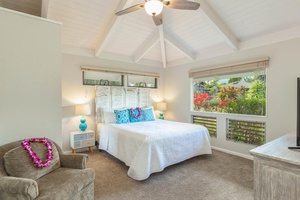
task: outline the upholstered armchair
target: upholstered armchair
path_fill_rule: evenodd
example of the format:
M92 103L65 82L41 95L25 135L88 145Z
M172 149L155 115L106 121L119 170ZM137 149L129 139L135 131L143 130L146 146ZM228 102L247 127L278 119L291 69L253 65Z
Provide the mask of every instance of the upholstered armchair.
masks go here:
M0 200L30 200L34 199L39 200L64 200L68 199L77 200L89 200L94 199L94 182L95 174L93 169L86 168L86 163L88 159L88 155L84 154L64 154L59 146L52 141L53 159L51 162L50 166L43 168L38 168L34 166L27 153L21 145L22 141L18 141L0 146ZM44 160L48 151L43 143L31 143L31 148L41 160Z

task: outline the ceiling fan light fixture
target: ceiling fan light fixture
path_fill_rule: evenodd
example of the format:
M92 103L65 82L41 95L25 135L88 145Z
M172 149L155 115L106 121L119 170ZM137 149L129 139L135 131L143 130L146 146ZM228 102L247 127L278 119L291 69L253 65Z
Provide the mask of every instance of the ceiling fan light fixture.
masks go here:
M163 3L159 0L150 0L146 2L144 6L145 7L145 11L151 16L159 15L162 12L163 8Z

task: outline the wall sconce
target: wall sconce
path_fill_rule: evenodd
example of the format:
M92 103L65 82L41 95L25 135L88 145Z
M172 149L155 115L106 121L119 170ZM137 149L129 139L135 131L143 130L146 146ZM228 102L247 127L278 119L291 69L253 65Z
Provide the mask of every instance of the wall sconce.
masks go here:
M81 131L85 131L87 128L87 124L84 122L86 122L85 115L91 115L90 105L88 104L79 104L81 105L76 105L75 108L75 115L82 115L82 118L80 120L81 124L80 122L79 128Z
M165 102L161 102L157 103L157 110L161 111L160 114L159 119L164 119L164 116L163 111L167 110L167 106Z

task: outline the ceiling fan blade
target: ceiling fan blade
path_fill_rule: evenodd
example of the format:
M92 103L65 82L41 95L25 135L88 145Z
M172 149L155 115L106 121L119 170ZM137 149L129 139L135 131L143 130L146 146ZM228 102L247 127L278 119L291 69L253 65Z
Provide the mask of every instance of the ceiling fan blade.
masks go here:
M154 22L156 26L158 26L162 24L163 22L162 16L162 12L158 15L152 16Z
M172 1L173 0L164 2L164 5L168 7L168 8L177 9L192 10L196 10L200 7L200 3L188 1L183 1L185 0L181 1L175 0Z
M116 13L114 13L118 16L130 13L131 12L137 11L138 10L144 8L144 3L140 3L142 4L137 4L133 6L127 8Z

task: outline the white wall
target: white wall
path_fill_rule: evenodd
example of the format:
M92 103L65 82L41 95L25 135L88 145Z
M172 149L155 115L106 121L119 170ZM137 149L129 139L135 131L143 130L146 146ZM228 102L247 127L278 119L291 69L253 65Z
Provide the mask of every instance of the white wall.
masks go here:
M61 25L44 19L8 10L0 7L0 66L1 70L0 77L0 145L13 141L33 137L46 137L51 139L61 145L61 49Z
M191 122L191 107L190 80L188 77L188 71L205 67L211 67L237 63L265 57L270 57L270 66L267 70L267 117L256 117L244 116L243 119L249 120L266 121L266 140L269 141L295 130L296 128L296 78L300 76L300 60L299 56L300 48L300 38L249 50L215 58L206 60L196 63L179 67L166 69L165 74L165 97L168 103L168 110L165 116L172 120L187 122ZM255 148L255 146L230 141L226 141L226 132L225 121L227 117L235 117L234 115L199 113L193 113L207 116L211 115L218 116L218 139L212 138L212 145L224 149L242 154L248 156L250 149Z
M139 65L117 62L96 58L72 55L67 54L63 54L62 84L62 101L63 111L62 126L63 151L71 151L69 135L70 131L77 131L79 123L80 116L74 116L74 105L78 104L89 103L93 112L94 108L95 86L87 86L82 84L82 73L80 69L81 66L89 66L98 67L128 71L144 72L151 73L157 73L161 75L158 81L159 89L151 89L151 97L154 102L162 101L164 98L164 70L159 68L147 67ZM94 130L96 129L95 118L95 112L94 111L91 116L86 116L87 121L88 129Z

